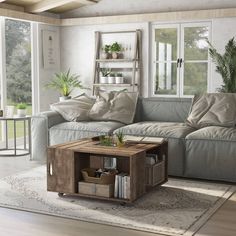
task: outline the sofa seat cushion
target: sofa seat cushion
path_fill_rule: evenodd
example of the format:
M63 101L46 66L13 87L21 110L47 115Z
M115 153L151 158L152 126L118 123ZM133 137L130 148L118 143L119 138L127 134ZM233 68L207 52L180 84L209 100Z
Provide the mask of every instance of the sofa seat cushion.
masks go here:
M231 128L215 126L209 126L211 127L206 127L193 132L186 136L186 139L203 140L207 140L224 141L228 141L233 142L231 141L236 141L236 128Z
M93 136L104 135L112 134L114 130L119 128L125 124L123 124L118 122L106 121L90 121L86 122L64 122L54 126L49 130L49 137L50 145L54 145L60 143L62 143L79 139L93 137Z
M196 131L188 135L185 140L185 174L184 172L185 177L197 178L213 180L221 180L225 181L236 182L236 129L223 127L212 126L210 127L206 127Z
M140 122L129 125L122 127L115 131L116 132L123 132L124 134L131 135L149 136L169 138L169 137L174 138L186 138L184 137L195 130L195 129L183 123L163 122L147 121L143 121L145 122Z

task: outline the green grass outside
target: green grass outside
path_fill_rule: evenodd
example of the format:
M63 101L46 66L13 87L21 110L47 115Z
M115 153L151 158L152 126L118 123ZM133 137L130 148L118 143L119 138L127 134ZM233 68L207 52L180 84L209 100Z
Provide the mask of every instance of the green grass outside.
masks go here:
M23 137L24 133L24 122L22 121L17 121L16 124L16 137ZM10 139L14 137L13 121L8 121L8 138L10 138ZM27 115L31 115L32 113L32 106L27 106ZM0 138L1 136L0 140L2 140L2 124L5 125L5 121L2 121L0 126ZM28 129L27 126L28 122L26 122L26 133L28 133Z

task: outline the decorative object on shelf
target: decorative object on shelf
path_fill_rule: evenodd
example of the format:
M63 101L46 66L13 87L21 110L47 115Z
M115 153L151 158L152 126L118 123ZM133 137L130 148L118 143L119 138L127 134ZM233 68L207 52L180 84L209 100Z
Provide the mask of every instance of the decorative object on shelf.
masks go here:
M122 74L123 73L117 73L115 79L115 83L120 84L124 83L124 78Z
M7 106L6 107L6 117L8 117L9 118L14 116L15 106L11 105Z
M102 49L103 51L102 55L102 59L109 59L111 55L110 54L110 50L111 46L106 44Z
M3 110L0 110L0 117L3 117Z
M20 103L16 105L17 109L17 116L20 117L25 117L26 115L27 104L25 103Z
M119 44L117 42L113 43L110 47L110 50L112 55L112 59L116 59L120 58L120 53L122 49L122 48L121 44Z
M116 143L117 147L120 147L124 146L125 142L124 141L124 133L120 131L119 132L115 134L117 139Z
M116 80L115 75L114 73L110 73L108 77L108 83L110 84L114 84Z
M209 41L207 41L209 46L209 53L213 61L216 65L216 72L218 72L222 77L223 81L223 85L218 90L219 92L228 93L236 93L236 43L234 39L235 38L231 38L228 42L225 47L225 53L222 55L219 53L217 51L212 45Z
M100 78L99 82L102 84L104 84L108 83L108 77L111 72L111 70L107 68L101 68L101 71L100 71L102 75Z
M45 85L46 88L53 89L59 91L62 96L58 99L61 101L63 101L71 98L71 96L69 96L73 90L75 88L84 89L86 88L81 85L81 81L78 80L79 75L72 74L71 75L70 70L69 68L67 72L64 72L56 73L54 78L50 82Z

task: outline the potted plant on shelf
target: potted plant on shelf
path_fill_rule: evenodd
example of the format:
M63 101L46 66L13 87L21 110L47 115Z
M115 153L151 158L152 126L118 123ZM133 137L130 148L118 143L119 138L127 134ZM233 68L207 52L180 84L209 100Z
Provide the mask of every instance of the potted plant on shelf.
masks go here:
M122 74L123 73L117 73L115 78L115 82L118 84L120 84L124 83L124 78Z
M102 75L100 78L99 82L102 84L104 84L108 83L108 77L111 71L110 69L106 68L102 68L100 71Z
M110 73L108 77L108 83L110 84L114 84L115 82L115 74L114 73Z
M121 45L116 42L114 43L110 46L110 50L112 55L112 59L118 59L120 55L119 55L122 49Z
M69 96L73 90L74 88L85 89L81 84L81 81L78 80L79 75L72 74L70 73L70 69L66 72L56 73L54 78L48 83L44 86L47 88L56 90L60 92L61 96L58 100L63 101L71 98L71 96Z
M26 115L27 104L25 103L20 103L16 105L17 109L17 116L20 117L25 117Z
M102 59L109 59L110 57L110 48L111 46L106 44L102 49L103 50Z

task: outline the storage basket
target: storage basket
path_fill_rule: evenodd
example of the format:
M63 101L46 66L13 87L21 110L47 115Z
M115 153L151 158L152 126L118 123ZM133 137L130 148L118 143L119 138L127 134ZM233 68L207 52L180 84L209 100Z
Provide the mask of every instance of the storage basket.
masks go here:
M95 177L96 171L96 169L92 168L86 168L81 170L84 181L86 182L100 184L114 184L115 180L116 171L110 171L110 174L106 175L101 175L101 177Z
M146 165L146 185L149 186L154 186L159 184L165 180L165 161L163 160L153 165Z

